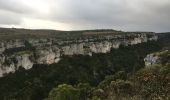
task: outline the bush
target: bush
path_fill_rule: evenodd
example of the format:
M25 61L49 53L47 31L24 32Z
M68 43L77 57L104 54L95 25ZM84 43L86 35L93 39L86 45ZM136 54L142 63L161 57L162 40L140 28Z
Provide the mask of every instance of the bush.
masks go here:
M53 88L50 92L48 98L45 100L79 100L79 96L80 94L79 90L75 88L71 85L63 84L60 85L59 84L57 88Z

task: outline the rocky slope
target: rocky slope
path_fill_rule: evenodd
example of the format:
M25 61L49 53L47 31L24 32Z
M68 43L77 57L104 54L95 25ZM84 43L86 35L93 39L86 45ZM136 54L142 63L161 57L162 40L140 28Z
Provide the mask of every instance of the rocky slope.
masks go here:
M91 35L87 34L82 36L76 37L58 38L53 38L51 37L35 39L31 38L25 39L20 39L4 40L0 40L0 77L4 76L4 74L7 74L11 72L14 72L21 67L28 69L32 68L33 64L48 64L57 63L61 58L64 55L70 56L75 55L87 55L92 56L94 52L95 53L105 53L109 52L113 48L118 48L121 46L125 46L138 44L143 42L152 41L156 41L158 37L156 34L152 33L136 33L112 34L108 33L110 34L98 35Z
M146 67L150 67L151 65L162 64L164 65L165 64L169 62L170 56L170 48L166 48L162 50L151 54L148 54L144 59L145 65Z

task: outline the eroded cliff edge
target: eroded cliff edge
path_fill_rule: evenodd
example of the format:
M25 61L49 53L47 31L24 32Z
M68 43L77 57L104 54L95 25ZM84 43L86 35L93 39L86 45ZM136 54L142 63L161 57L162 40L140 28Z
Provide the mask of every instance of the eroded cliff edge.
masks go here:
M111 33L102 35L100 34L95 35L92 33L89 34L85 33L86 34L81 36L75 37L68 37L62 38L50 37L44 38L46 37L40 38L36 38L20 39L4 40L0 40L0 77L11 72L14 72L21 67L28 69L32 68L33 64L48 64L57 63L61 58L64 55L72 56L73 55L87 55L92 56L94 52L95 53L105 53L110 52L111 49L114 48L116 49L122 46L134 45L137 44L150 41L155 41L159 38L158 37L155 33L129 33L117 34Z

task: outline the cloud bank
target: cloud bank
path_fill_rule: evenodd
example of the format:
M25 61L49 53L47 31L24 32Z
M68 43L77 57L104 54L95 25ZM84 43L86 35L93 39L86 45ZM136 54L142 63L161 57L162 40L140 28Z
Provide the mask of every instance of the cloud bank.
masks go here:
M35 28L44 28L48 29L67 30L93 29L105 28L122 30L127 31L153 31L157 32L170 31L170 1L168 0L0 0L0 27L12 27Z

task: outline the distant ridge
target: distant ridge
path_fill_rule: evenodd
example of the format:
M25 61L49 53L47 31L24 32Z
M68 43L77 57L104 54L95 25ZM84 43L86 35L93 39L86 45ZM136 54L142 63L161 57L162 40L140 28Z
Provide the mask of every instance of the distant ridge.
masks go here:
M15 39L19 38L17 39L28 38L40 38L57 37L61 38L68 37L78 37L84 35L104 35L113 34L111 35L126 33L126 34L129 33L155 33L153 32L125 32L120 30L108 29L100 29L86 30L82 30L66 31L59 30L45 29L32 29L16 28L2 28L1 26L0 31L0 39L14 39L15 37Z

